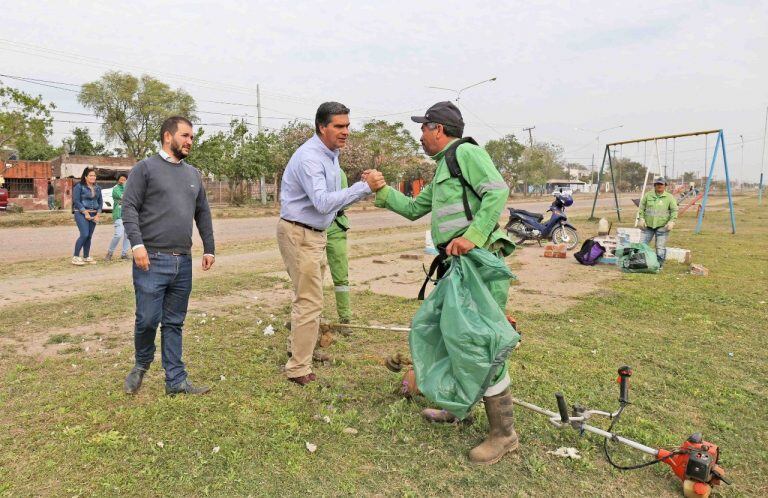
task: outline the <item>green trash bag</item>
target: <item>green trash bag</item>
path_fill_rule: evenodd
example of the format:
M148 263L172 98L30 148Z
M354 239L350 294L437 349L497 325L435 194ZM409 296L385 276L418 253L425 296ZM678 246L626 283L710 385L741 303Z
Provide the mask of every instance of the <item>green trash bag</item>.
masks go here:
M474 404L479 401L521 337L506 318L505 312L493 298L486 283L514 277L503 261L485 249L475 248L464 256L452 258L447 272L421 306L413 319L409 340L417 386L426 397L460 419L464 419Z
M631 243L627 246L620 246L615 252L617 259L616 263L623 272L636 273L658 273L660 268L659 262L655 252L651 247L644 243Z

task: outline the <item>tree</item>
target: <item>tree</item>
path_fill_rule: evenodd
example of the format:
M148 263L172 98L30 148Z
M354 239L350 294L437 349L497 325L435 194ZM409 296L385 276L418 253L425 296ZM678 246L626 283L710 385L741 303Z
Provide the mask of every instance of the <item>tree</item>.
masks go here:
M699 179L697 172L687 171L683 173L682 177L682 181L685 183L697 182Z
M75 155L108 156L113 156L113 152L108 150L105 144L98 142L94 142L88 129L76 127L71 132L73 136L63 140L69 147L69 153Z
M618 159L613 159L614 178L619 191L628 191L638 189L642 187L646 173L646 168L641 164L628 158L620 158ZM606 164L603 174L602 182L610 181L610 170Z
M513 133L499 139L491 140L486 143L484 147L507 183L512 186L516 185L520 175L520 160L526 147L518 141Z
M55 104L45 104L40 95L34 97L19 90L0 85L0 150L9 146L15 146L23 159L36 159L37 157L28 158L24 155L41 155L45 156L56 150L47 143L47 138L52 132L52 119L49 111L55 108ZM45 146L51 148L46 150Z
M248 197L246 190L248 183L253 181L273 170L276 160L276 147L277 139L274 133L269 132L256 135L250 134L245 123L239 120L233 120L230 124L230 130L226 132L219 132L205 140L201 140L203 133L202 129L198 134L198 143L193 145L189 160L207 174L213 174L220 180L226 180L229 186L230 196L230 202L236 205L242 204Z
M565 172L561 158L562 154L562 148L554 144L540 142L524 150L519 167L519 178L524 184L524 191L527 196L530 192L532 186L535 191L543 193L545 185L548 179L557 178L561 178L565 176Z
M192 120L196 119L194 99L182 89L173 90L166 84L148 75L143 75L140 79L126 73L112 71L105 73L100 80L84 84L77 100L85 107L90 109L105 122L102 127L106 141L118 140L124 144L128 153L139 160L157 151L161 124L169 116L180 115Z
M279 201L279 187L285 167L295 151L315 133L313 125L297 120L293 120L284 126L273 135L275 140L272 150L272 160L270 164L270 169L265 173L273 178L275 196L274 201L276 206Z
M351 131L347 146L343 150L341 156L342 166L350 179L358 179L365 169L379 169L389 181L411 180L425 177L429 175L429 168L425 168L424 158L419 151L419 144L401 122L391 123L381 120L377 120L365 124L361 130Z
M39 161L49 161L62 153L62 147L54 147L48 141L46 136L41 134L27 135L16 140L15 147L18 151L18 158L22 160Z

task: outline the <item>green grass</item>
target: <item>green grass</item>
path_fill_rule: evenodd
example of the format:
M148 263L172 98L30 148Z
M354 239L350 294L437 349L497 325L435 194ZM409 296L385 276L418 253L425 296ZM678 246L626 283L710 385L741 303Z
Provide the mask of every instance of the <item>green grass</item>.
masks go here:
M381 357L408 349L404 333L358 331L331 347L334 363L317 369L321 381L303 390L284 381L279 370L284 361L287 307L269 312L255 302L210 313L204 324L196 312L187 317L185 356L193 381L214 385L211 394L196 398L164 397L159 357L138 397L125 397L120 388L131 363L132 345L128 337L112 355L87 355L77 350L40 361L6 352L0 358L0 495L313 495L680 496L680 484L665 465L622 474L604 462L599 438L553 429L542 416L516 409L522 450L487 468L472 467L465 452L482 438L488 427L481 409L473 426L441 426L425 424L418 415L426 400L405 401L394 393L400 378L380 366ZM695 260L711 269L710 277L692 277L684 266L670 263L660 275L628 275L561 314L515 312L524 334L524 346L509 359L515 396L554 408L553 392L561 390L569 401L609 410L617 406L616 367L625 364L634 366L630 406L617 427L621 433L652 446L675 446L695 430L722 448L722 463L736 484L717 489L724 496L758 496L768 489L768 427L764 417L766 403L768 296L768 208L756 211L754 198L738 201L738 236L729 234L725 210L709 209L703 235L693 235L690 215L677 226L669 245L691 248ZM418 306L414 300L380 296L365 291L354 295L355 320L406 325ZM74 324L97 323L104 315L90 315L75 299L18 308L7 319L14 324L25 318L36 331L57 320L55 310L69 309ZM244 288L270 288L279 282L254 272L196 281L196 297L216 299ZM131 312L131 294L124 290L102 298L101 309L115 309L115 319ZM576 446L584 456L580 461L562 460L545 453L560 446ZM640 458L639 454L617 449L617 456L624 464ZM266 323L273 323L279 332L270 338L261 332ZM328 293L325 314L333 317L333 300ZM304 448L307 441L319 446L313 455ZM348 426L360 431L355 436L342 432Z

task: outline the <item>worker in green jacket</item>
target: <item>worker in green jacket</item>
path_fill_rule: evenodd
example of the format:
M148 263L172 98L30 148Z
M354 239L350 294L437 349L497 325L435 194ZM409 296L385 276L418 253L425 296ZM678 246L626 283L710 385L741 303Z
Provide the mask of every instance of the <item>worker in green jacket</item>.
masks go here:
M105 261L111 261L114 253L122 238L121 260L128 260L128 252L130 248L130 243L128 238L125 234L122 218L122 198L125 188L125 184L127 180L127 173L119 173L117 183L112 189L113 208L112 215L114 230L114 235L109 245L107 253L105 257Z
M350 291L347 240L347 231L350 227L348 218L343 210L338 212L330 226L326 231L327 237L326 254L333 282L336 302L336 307L340 323L345 324L350 323L351 315L349 296ZM342 169L341 174L341 189L348 188L348 181L346 175Z
M476 247L484 248L502 258L512 253L515 246L499 227L498 222L509 195L508 187L485 150L472 143L462 143L455 149L450 148L463 134L464 123L460 110L451 102L439 102L428 109L425 115L412 117L413 122L421 123L421 142L425 151L437 164L434 178L416 198L409 198L387 185L376 192L375 206L386 208L411 220L416 220L431 212L431 235L436 246L449 256L461 256ZM485 407L491 431L485 441L470 451L469 457L472 462L482 464L493 464L518 447L518 436L514 429L510 383L506 360L484 394ZM501 309L505 312L509 288L509 280L488 282L489 290ZM445 155L454 149L462 176L474 192L466 192L460 179L451 175ZM423 415L433 421L451 421L452 415L445 414L446 420L437 420L429 408ZM366 180L370 183L382 174L373 171ZM471 213L469 217L465 210L465 199Z
M654 181L654 191L646 193L639 204L638 225L643 231L643 242L648 245L655 236L656 252L660 267L663 267L666 254L666 245L669 234L673 229L678 215L678 207L677 202L673 195L665 191L667 182L664 177L657 177Z

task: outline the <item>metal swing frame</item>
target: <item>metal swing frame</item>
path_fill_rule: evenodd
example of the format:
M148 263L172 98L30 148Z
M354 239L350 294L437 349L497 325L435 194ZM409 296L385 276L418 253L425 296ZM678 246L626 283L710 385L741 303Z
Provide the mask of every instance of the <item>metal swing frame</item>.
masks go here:
M621 222L621 210L619 203L610 148L627 144L648 142L694 136L716 134L717 138L707 178L701 206L698 216L697 224L694 233L700 234L702 227L715 167L719 152L722 151L725 180L730 212L731 230L732 235L736 233L735 213L733 203L724 134L722 129L716 129L677 134L635 139L606 144L600 169L598 173L597 186L589 220L595 220L595 210L605 167L607 162L610 173L612 189L614 194L615 208L618 221Z

